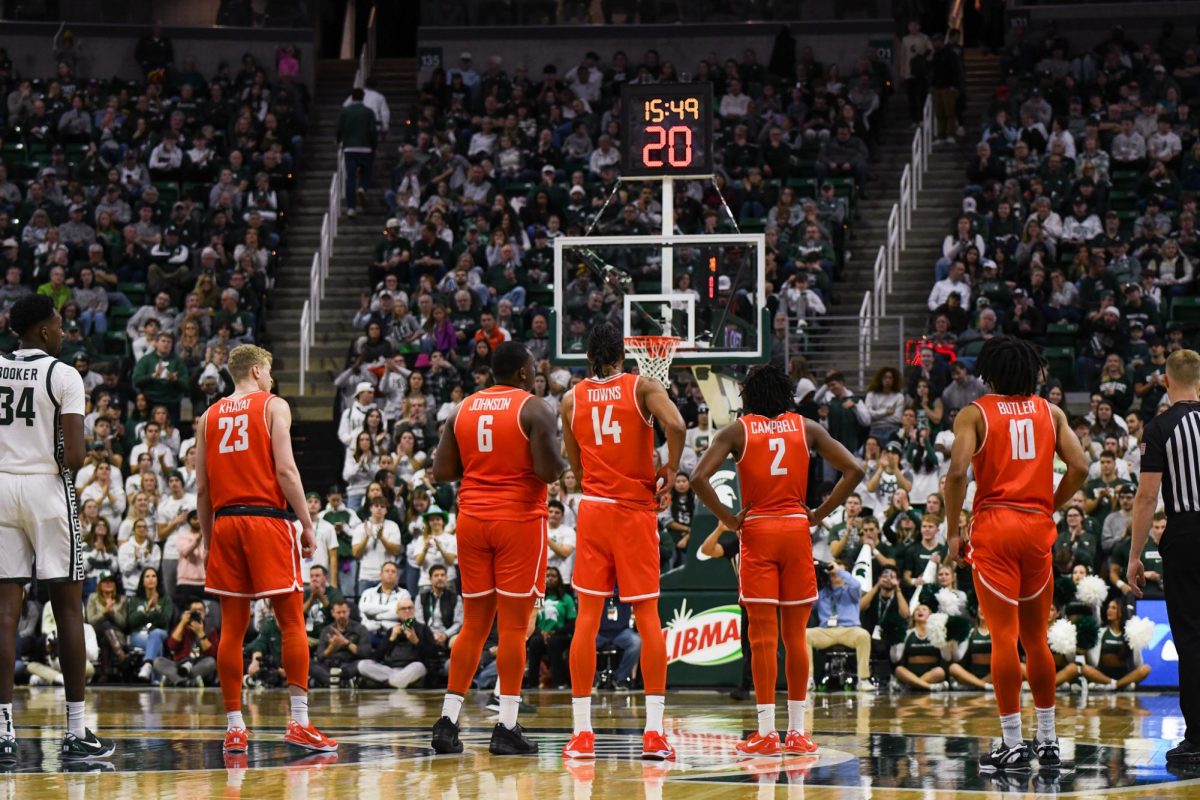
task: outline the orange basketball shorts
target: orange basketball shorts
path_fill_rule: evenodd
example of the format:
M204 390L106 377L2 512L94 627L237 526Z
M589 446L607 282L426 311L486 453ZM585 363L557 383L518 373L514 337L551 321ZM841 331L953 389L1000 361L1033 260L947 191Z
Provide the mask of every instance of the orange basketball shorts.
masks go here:
M285 519L262 516L221 516L214 521L210 552L207 566L205 589L214 595L247 598L259 598L303 590L304 580L301 574L301 553L298 528Z
M457 522L458 570L464 599L497 593L513 597L544 596L547 544L546 517L533 516L527 521L487 520L460 511Z
M616 585L621 602L631 602L659 597L660 556L657 517L655 511L586 498L580 501L576 527L577 549L572 583L577 592L604 597L611 596Z
M982 587L1012 605L1035 598L1050 582L1053 574L1052 553L1057 531L1053 519L1044 513L992 506L979 511L972 520L967 560L972 566L975 579Z
M751 517L744 520L741 537L741 552L739 572L739 593L741 603L759 603L777 605L801 605L814 602L818 594L812 554L811 530L807 519L803 517Z

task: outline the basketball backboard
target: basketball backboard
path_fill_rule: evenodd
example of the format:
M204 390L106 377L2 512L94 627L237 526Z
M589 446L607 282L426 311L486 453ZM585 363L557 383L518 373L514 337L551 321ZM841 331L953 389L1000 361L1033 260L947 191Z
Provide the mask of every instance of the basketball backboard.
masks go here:
M619 326L626 336L671 334L681 339L674 361L677 366L748 364L768 359L771 328L765 293L765 248L762 234L723 234L719 235L562 237L554 240L553 309L551 323L551 361L570 366L586 365L586 333L592 325L608 320Z

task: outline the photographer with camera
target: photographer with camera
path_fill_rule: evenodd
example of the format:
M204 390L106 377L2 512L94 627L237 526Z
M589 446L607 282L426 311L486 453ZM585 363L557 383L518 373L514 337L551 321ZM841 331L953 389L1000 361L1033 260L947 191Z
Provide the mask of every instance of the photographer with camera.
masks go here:
M818 596L816 606L818 625L807 630L810 664L813 651L838 646L853 648L856 652L857 662L857 688L861 691L875 691L875 686L870 675L871 636L860 624L860 604L861 588L859 582L839 560L831 563L817 562ZM827 675L826 680L833 676Z
M273 688L281 688L287 685L287 676L282 666L283 660L283 636L270 605L264 601L261 605L262 618L258 625L258 634L244 649L244 653L250 655L242 682L247 686L257 686Z
M859 603L861 624L870 634L872 651L877 658L887 658L889 647L883 636L883 630L888 626L901 630L907 626L910 608L900 588L900 582L896 569L885 565L871 589L861 596Z
M166 643L167 656L158 657L153 664L153 668L162 678L162 682L175 686L203 686L206 681L210 681L216 670L215 652L219 642L219 632L206 622L206 608L202 601L194 599L183 612L179 621L168 636Z
M437 657L437 646L431 630L415 619L415 605L411 598L400 600L397 606L398 622L392 626L387 639L379 650L377 660L363 659L358 664L359 675L398 689L402 689L422 681L436 663Z
M344 685L358 676L358 667L361 660L370 656L370 634L362 624L352 620L349 603L342 598L332 603L333 622L322 630L310 668L310 687L328 687L332 685Z

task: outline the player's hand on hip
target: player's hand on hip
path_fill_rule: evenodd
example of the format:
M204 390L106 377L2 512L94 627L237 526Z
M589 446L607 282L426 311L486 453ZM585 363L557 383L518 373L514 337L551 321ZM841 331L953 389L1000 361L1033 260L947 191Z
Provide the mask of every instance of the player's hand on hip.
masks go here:
M676 470L667 465L663 465L656 473L656 483L655 496L656 500L660 500L665 496L669 494L674 482Z
M1131 557L1127 566L1126 581L1135 597L1140 598L1143 596L1142 588L1146 583L1145 570L1140 558Z
M302 528L300 539L302 556L308 559L315 551L315 540L313 528L309 525Z

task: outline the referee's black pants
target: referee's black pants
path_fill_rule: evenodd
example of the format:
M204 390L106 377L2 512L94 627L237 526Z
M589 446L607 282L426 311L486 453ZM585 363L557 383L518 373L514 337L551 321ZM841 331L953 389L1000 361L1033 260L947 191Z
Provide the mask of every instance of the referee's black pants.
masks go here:
M1179 660L1179 699L1186 726L1185 738L1193 744L1200 745L1200 613L1200 546L1200 513L1173 515L1158 546L1163 562L1163 581L1168 617Z

